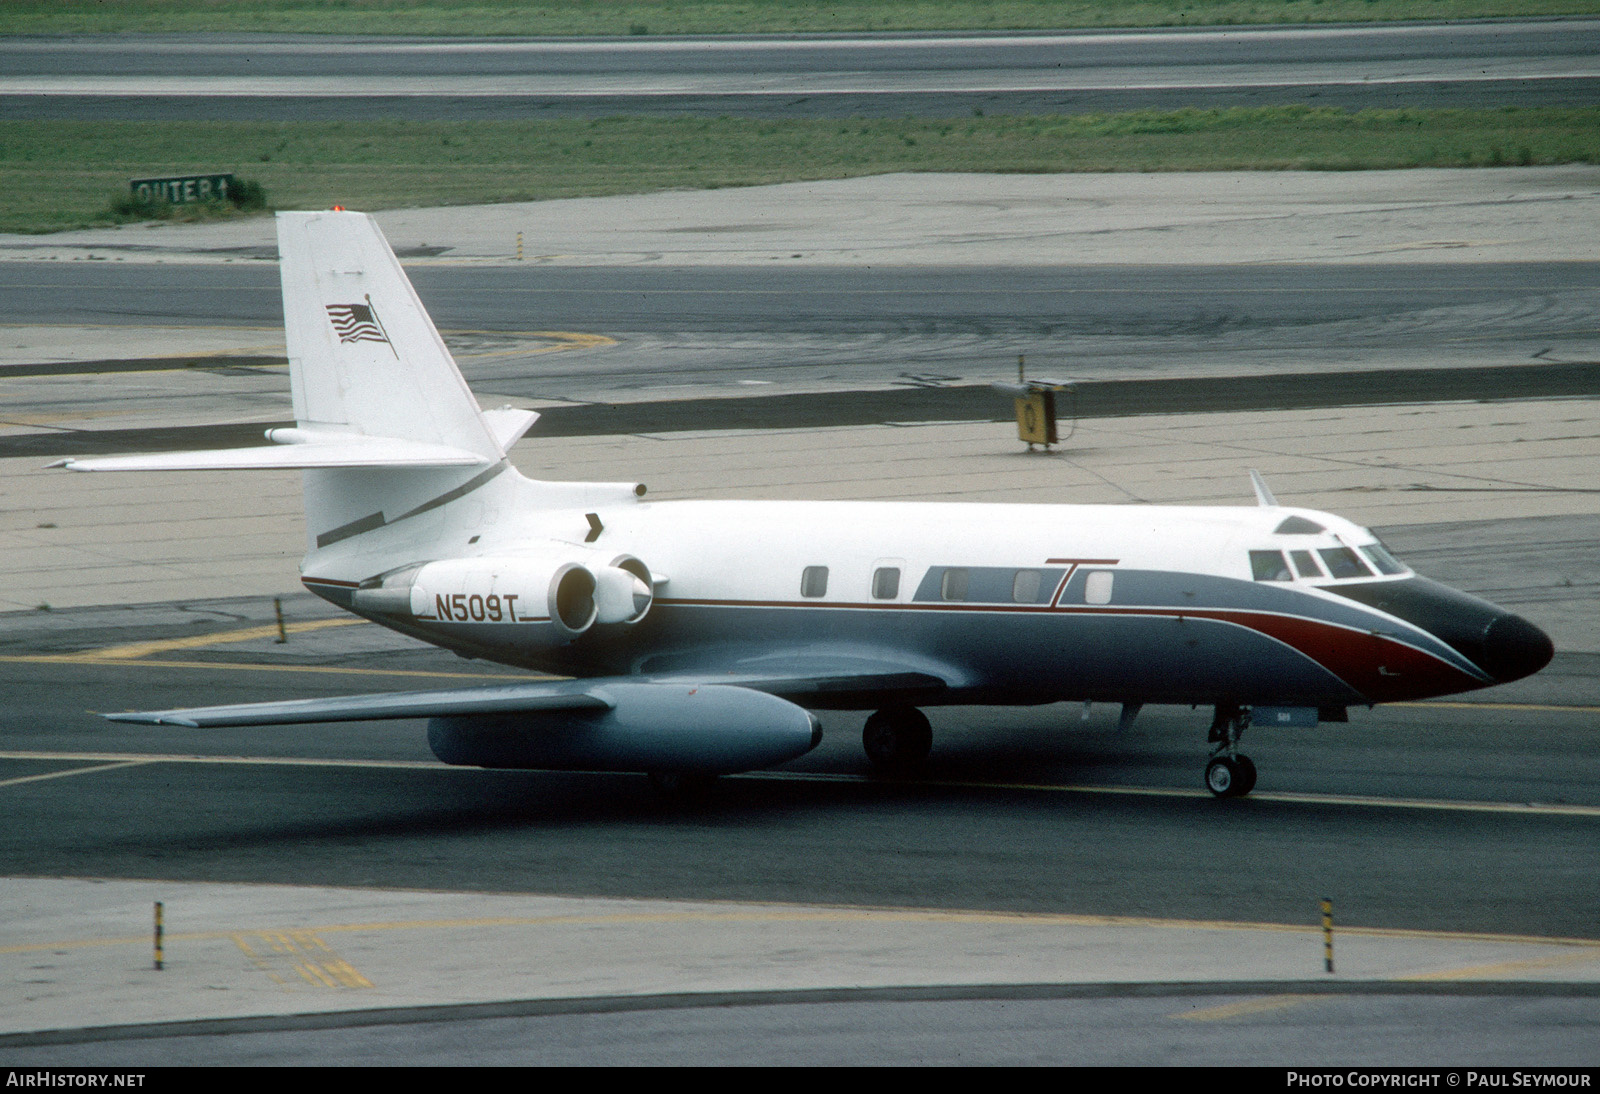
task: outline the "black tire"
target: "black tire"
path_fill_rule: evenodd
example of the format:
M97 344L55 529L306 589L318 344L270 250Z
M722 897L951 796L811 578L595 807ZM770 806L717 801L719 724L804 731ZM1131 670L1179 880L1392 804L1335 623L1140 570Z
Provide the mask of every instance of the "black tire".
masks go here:
M1240 755L1235 758L1237 784L1232 796L1244 796L1250 794L1257 782L1257 770L1252 760L1246 756Z
M924 762L932 750L932 732L930 723L921 711L913 707L883 708L868 717L863 730L863 746L869 760L875 768L884 771L903 771Z

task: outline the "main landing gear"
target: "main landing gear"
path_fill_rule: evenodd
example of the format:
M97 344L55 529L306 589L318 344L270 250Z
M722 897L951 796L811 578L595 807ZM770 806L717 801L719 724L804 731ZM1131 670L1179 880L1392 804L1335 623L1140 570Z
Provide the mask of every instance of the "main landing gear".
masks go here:
M896 706L881 709L867 718L863 732L863 747L872 766L885 774L903 772L921 763L930 755L932 743L931 725L925 715L915 707Z
M1248 794L1254 787L1257 777L1256 767L1251 760L1237 751L1238 742L1250 722L1251 708L1230 704L1217 704L1207 740L1216 745L1205 769L1205 785L1216 797L1236 797Z

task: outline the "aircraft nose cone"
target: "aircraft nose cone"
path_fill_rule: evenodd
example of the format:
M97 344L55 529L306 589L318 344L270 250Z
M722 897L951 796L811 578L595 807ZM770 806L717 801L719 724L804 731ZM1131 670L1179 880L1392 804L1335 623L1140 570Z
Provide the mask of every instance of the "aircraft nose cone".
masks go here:
M1538 627L1517 615L1506 613L1492 621L1484 633L1479 661L1481 667L1498 681L1503 683L1523 678L1542 669L1553 658L1554 648L1551 639Z
M1550 638L1534 624L1487 601L1415 575L1398 580L1330 586L1333 591L1410 622L1454 648L1498 684L1532 675L1550 662L1554 651Z

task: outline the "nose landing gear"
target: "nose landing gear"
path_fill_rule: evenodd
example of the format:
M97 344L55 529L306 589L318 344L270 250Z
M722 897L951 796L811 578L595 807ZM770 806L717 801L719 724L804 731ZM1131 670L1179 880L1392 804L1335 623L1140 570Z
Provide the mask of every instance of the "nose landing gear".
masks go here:
M1238 742L1250 722L1250 708L1232 704L1218 704L1208 737L1216 746L1206 767L1204 779L1207 789L1217 797L1236 797L1248 794L1256 783L1257 774L1255 766L1251 760L1237 751Z

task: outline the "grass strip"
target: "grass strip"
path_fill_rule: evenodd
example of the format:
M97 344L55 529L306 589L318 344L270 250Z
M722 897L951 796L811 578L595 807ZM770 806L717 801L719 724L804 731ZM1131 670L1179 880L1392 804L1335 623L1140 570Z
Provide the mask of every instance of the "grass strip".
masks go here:
M1036 29L1082 27L1130 27L1527 17L1600 13L1597 0L542 0L140 0L5 0L0 6L0 33L250 32L433 35L612 35Z
M1600 108L1346 111L1336 108L1283 106L1063 116L975 116L957 119L861 119L623 118L544 121L414 122L0 122L0 231L39 232L120 222L112 207L134 177L228 171L263 185L271 208L315 208L338 204L366 210L531 200L840 178L904 171L1008 173L1472 167L1600 162Z

